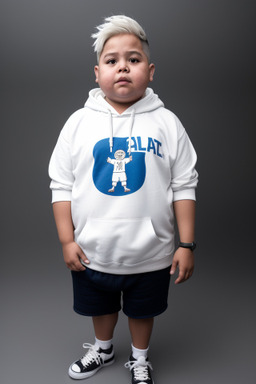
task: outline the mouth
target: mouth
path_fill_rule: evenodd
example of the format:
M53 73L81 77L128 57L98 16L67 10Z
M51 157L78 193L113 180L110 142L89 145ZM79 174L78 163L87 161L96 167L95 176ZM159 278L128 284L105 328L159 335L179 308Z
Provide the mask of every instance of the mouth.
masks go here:
M118 79L116 83L122 84L126 84L132 82L130 80L125 77L122 77Z

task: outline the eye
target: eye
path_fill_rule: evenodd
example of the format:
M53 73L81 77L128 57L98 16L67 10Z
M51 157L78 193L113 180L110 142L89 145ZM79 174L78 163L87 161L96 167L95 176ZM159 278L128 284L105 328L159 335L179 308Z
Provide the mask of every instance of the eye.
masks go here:
M114 59L109 59L108 61L107 59L107 64L112 64L112 65L116 63L116 60Z
M133 63L137 63L140 61L136 58L130 58L130 62Z

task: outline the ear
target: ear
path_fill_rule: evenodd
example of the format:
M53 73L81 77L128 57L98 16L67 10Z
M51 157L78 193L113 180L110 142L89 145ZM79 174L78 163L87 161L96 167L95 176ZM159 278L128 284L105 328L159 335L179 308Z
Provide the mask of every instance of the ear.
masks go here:
M95 78L95 82L98 83L98 76L99 68L97 64L94 68Z
M153 77L155 72L155 66L152 62L149 66L149 81L151 82L153 81Z

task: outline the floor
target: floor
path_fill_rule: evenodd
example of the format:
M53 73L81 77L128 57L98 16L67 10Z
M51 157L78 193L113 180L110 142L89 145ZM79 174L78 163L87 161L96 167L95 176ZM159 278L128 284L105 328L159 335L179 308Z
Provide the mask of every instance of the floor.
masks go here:
M207 267L205 261L199 262L196 271L192 279L183 285L176 286L171 282L168 311L156 319L150 349L150 360L154 368L153 373L155 384L173 383L178 384L256 384L255 360L256 354L255 322L256 318L255 301L255 281L247 275L243 277L235 270L229 270L229 276L225 275L228 269L224 266L216 275L206 273ZM82 342L94 342L91 320L75 314L72 309L72 291L70 274L63 264L58 246L54 245L48 249L37 251L37 262L33 261L35 249L27 249L27 253L14 264L10 254L1 277L1 358L0 383L5 384L69 384L75 382L66 375L69 364L83 355ZM130 383L130 373L124 366L130 352L130 340L125 316L121 313L116 330L115 339L116 363L101 370L93 377L87 380L88 384L113 383ZM53 261L49 268L50 254ZM12 247L8 250L12 253Z

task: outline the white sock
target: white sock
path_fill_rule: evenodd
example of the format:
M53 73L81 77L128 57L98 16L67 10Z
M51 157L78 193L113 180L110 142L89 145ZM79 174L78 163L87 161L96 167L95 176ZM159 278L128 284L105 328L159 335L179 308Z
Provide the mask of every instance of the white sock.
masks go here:
M103 341L98 339L95 337L95 345L96 345L101 348L101 349L106 350L110 348L112 344L112 339L107 341Z
M147 356L147 355L149 348L145 349L139 349L134 347L132 343L132 356L136 359L138 359L139 356L141 356L145 357L146 360Z

